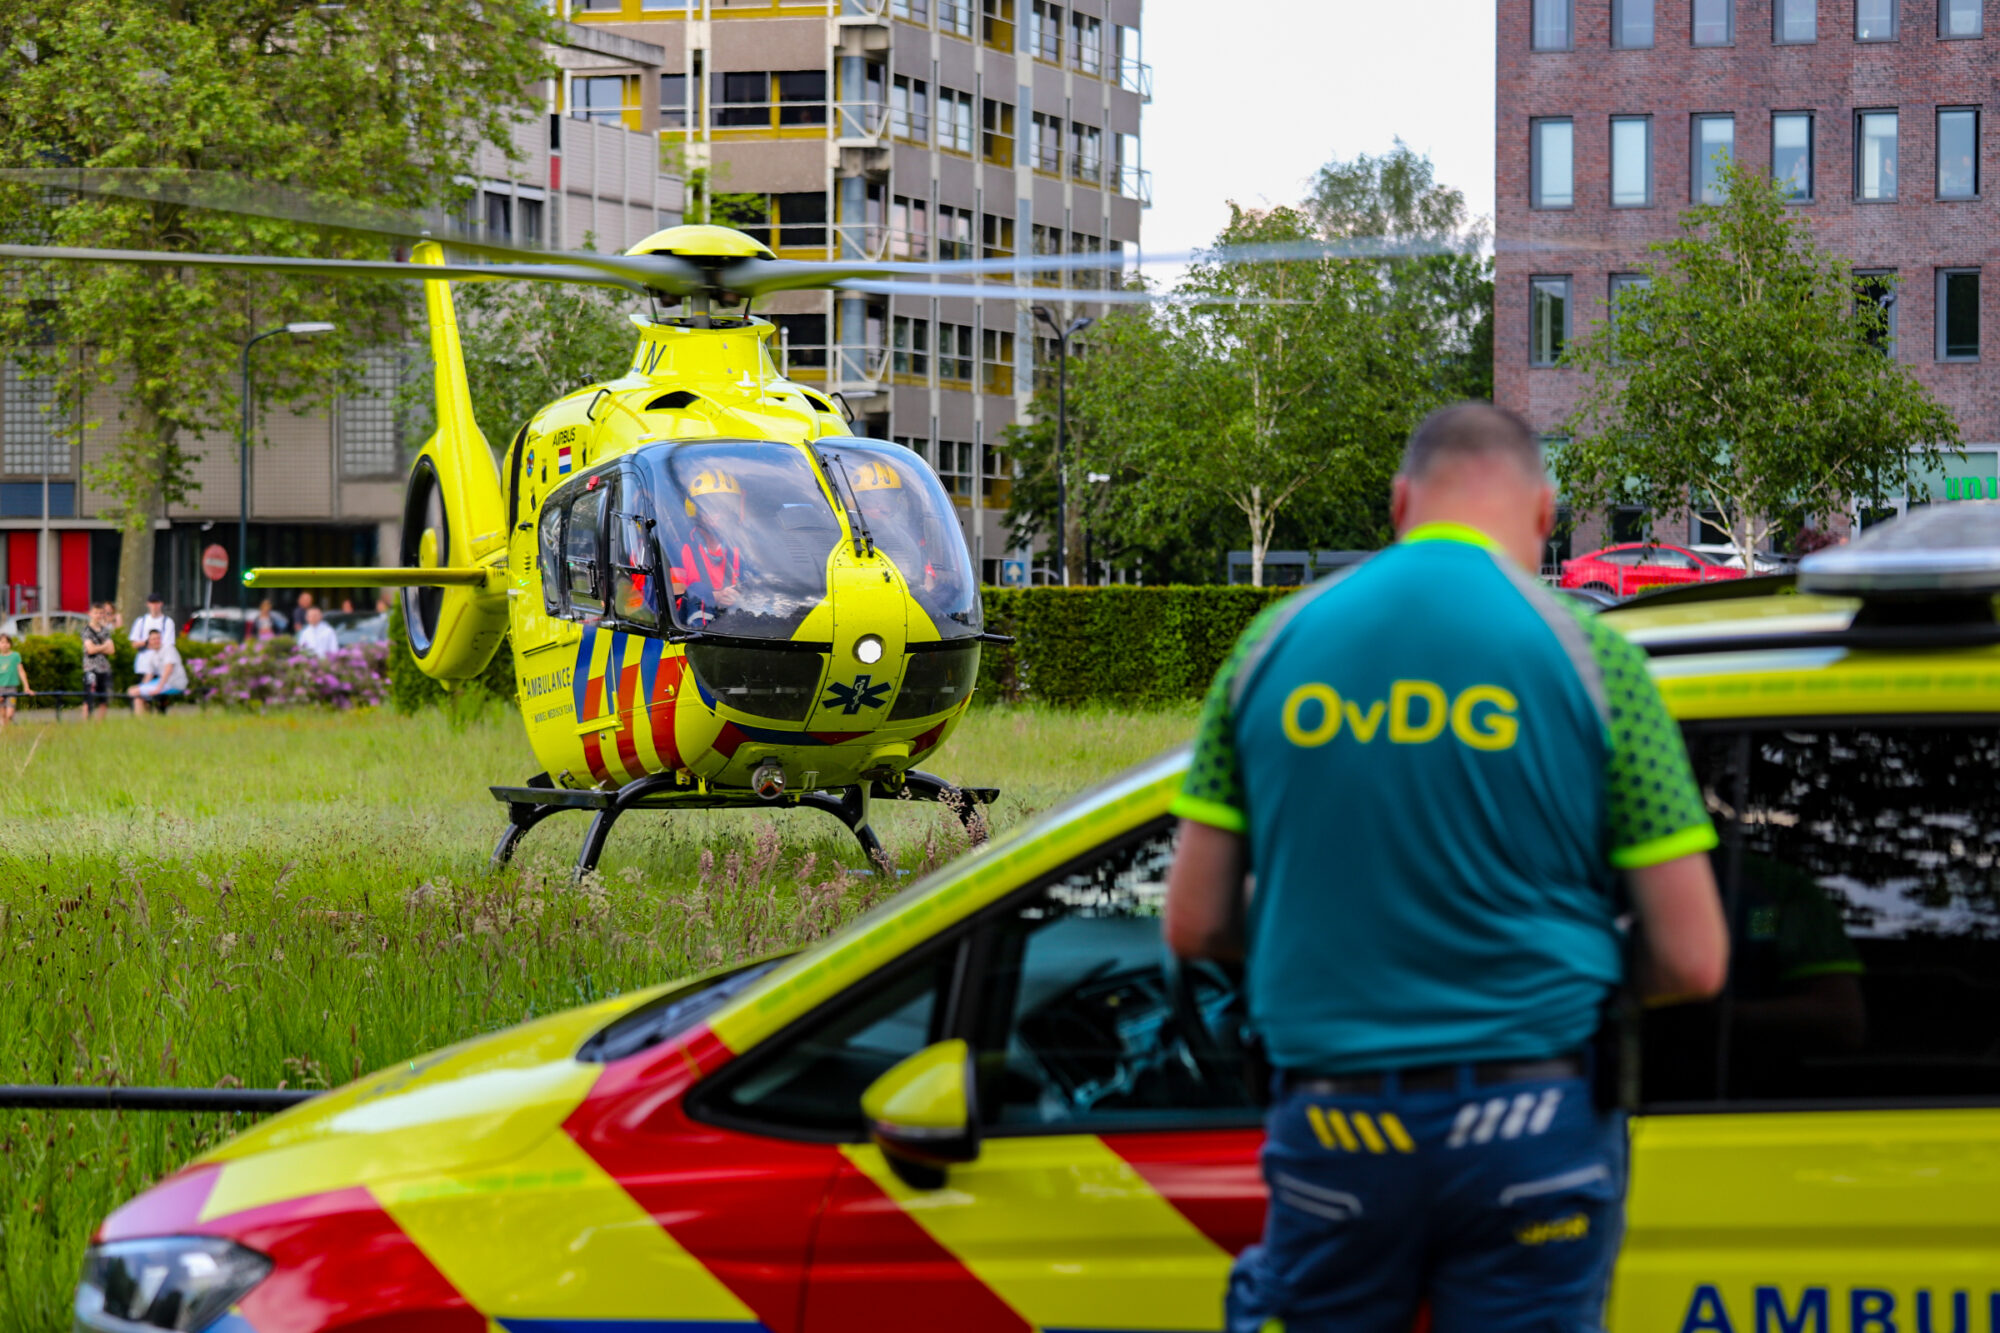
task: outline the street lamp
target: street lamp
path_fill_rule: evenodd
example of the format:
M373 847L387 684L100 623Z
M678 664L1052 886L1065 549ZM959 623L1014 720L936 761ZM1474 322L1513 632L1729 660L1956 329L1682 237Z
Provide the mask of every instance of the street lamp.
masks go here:
M239 502L238 581L238 609L240 618L247 618L247 586L244 576L247 572L248 513L250 506L249 444L252 425L252 409L249 350L258 342L277 335L310 336L333 331L337 325L326 321L294 322L256 334L243 345L240 364L242 421L239 443L240 489Z
M1057 485L1057 515L1054 553L1057 567L1064 585L1068 584L1069 578L1065 555L1067 499L1063 457L1066 440L1066 368L1069 339L1084 330L1095 321L1090 316L1076 316L1066 328L1059 325L1047 307L1037 305L1032 308L1034 316L1052 332L1057 345L1058 372L1057 433L1055 451L1055 469Z

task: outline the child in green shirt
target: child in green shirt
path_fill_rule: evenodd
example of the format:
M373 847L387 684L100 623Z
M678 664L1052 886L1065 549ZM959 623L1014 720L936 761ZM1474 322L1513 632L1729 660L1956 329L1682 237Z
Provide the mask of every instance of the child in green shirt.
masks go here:
M24 666L22 656L16 651L11 636L0 634L0 727L11 723L14 717L16 696L22 693L33 694Z

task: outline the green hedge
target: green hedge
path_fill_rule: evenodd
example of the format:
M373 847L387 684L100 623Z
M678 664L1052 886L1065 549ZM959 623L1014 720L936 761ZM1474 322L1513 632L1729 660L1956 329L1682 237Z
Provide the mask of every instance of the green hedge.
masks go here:
M982 590L988 630L1015 637L1012 647L988 646L982 652L980 695L988 699L1031 700L1069 706L1085 704L1149 705L1201 699L1240 633L1258 613L1293 590L1240 587L1143 587L1115 586Z
M82 639L76 634L27 635L16 642L29 683L37 692L82 692ZM122 630L114 632L113 691L121 693L138 680L133 666L136 653ZM181 641L178 647L185 663L205 659L218 654L224 645ZM40 706L74 706L75 700L45 700ZM24 707L37 706L37 700L25 697L18 701Z
M398 711L410 713L441 705L449 693L442 684L422 672L410 651L401 597L392 595L389 622L389 651L386 665L390 682L390 698ZM517 696L510 641L504 637L491 663L476 682L493 696L511 703Z

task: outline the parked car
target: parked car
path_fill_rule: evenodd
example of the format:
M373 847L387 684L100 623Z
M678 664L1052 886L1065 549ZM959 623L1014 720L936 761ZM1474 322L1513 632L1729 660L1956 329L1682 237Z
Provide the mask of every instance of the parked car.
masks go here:
M0 617L0 632L14 638L42 632L57 634L79 634L88 621L87 612L59 610L48 612L46 616L34 614Z
M1690 545L1687 549L1720 565L1734 569L1743 569L1742 559L1734 546L1720 543L1699 543ZM1795 558L1767 552L1754 552L1752 574L1765 575L1792 572L1798 563Z
M193 642L210 643L237 643L243 639L243 616L235 607L208 609L194 613L182 630L182 637ZM289 633L289 621L283 613L273 611L272 616L275 631L280 634ZM249 615L254 619L257 613L253 607Z
M1685 547L1659 543L1628 543L1607 547L1562 563L1559 587L1597 590L1624 598L1652 588L1744 578L1742 569L1727 567Z
M386 643L388 639L388 616L385 612L370 611L332 612L325 614L324 620L334 628L339 646L344 648L366 643Z
M1216 1329L1231 1256L1259 1236L1265 1200L1258 1164L1262 1087L1246 1044L1238 974L1216 964L1171 965L1159 924L1186 749L1141 767L951 863L812 949L558 1013L393 1065L240 1132L110 1215L87 1254L74 1308L83 1333L426 1330ZM1963 505L1905 518L1803 563L1800 594L1616 609L1605 617L1649 653L1723 838L1714 860L1732 916L1732 977L1718 1003L1617 1014L1609 1048L1637 1054L1616 1085L1633 1110L1628 1232L1607 1321L1613 1332L1985 1330L2000 1293L1993 1181L2000 1117L2000 918L1991 865L2000 837L1999 539L1915 549ZM1895 614L1864 613L1879 592Z

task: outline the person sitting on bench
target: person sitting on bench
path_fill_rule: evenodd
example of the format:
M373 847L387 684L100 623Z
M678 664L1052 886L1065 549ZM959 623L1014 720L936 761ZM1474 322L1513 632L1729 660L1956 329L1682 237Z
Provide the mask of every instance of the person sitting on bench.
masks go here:
M128 690L136 714L144 715L148 699L154 701L158 711L164 712L168 700L185 694L188 678L181 656L173 645L164 641L160 630L152 630L147 635L145 648L136 656L135 667L142 679Z

